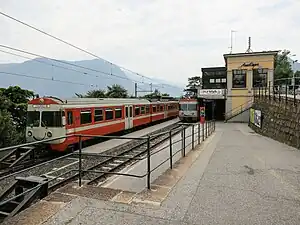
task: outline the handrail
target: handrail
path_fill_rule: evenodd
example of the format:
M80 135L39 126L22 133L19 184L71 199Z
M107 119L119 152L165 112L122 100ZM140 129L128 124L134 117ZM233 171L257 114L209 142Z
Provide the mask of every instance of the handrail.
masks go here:
M244 105L249 105L250 102L251 104L254 100L252 97L251 99L244 103L234 108L227 112L225 112L225 118L228 114L231 115L232 115L233 112L237 111L237 109L241 109L242 112L242 110Z

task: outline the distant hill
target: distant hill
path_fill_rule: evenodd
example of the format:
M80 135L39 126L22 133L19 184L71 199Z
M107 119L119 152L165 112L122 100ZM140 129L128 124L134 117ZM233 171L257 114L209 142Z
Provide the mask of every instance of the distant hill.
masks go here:
M134 83L127 79L132 79L140 81L140 77L128 74L116 66L111 67L111 65L102 60L96 59L92 60L72 61L65 61L76 65L107 73L105 74L80 68L74 66L58 63L60 62L54 62L44 58L39 58L35 60L31 60L21 63L0 64L0 71L13 73L22 74L56 80L66 81L85 84L87 85L71 84L46 80L42 80L25 77L13 76L4 74L0 74L1 79L0 87L7 87L13 85L17 85L25 89L32 90L42 96L46 95L50 95L64 98L65 97L71 97L75 96L75 93L85 93L90 90L95 89L106 89L106 87L115 84L119 84L128 90L128 94L134 94ZM163 88L158 88L163 93L168 93L173 96L180 96L184 87L172 87L163 85ZM168 81L163 81L154 79L151 81L147 80L147 83L153 82L153 91L157 86L161 87L163 83L168 84ZM138 84L139 90L149 90L149 84ZM51 65L67 67L75 71L68 70L56 67ZM107 75L111 73L116 76Z

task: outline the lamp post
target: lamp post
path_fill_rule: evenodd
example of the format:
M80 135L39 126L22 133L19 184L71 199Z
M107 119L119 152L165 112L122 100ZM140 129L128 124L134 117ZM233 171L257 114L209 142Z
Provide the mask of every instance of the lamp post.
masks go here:
M293 91L295 88L295 82L296 84L295 79L294 64L296 62L298 62L298 60L293 60L292 68L293 72Z

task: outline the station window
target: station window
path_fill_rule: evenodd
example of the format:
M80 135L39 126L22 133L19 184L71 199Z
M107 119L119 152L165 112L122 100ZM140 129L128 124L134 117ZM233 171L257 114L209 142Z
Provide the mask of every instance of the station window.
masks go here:
M150 110L148 105L147 107L146 105L146 114L148 114Z
M232 87L235 88L245 88L246 86L246 76L247 70L232 70L233 79L232 80L233 84L232 82Z
M104 120L103 119L103 110L101 109L95 109L94 121L96 122Z
M253 87L266 87L267 85L267 81L268 69L253 69Z
M139 107L135 107L135 116L141 115L140 114L140 108Z
M122 118L122 109L120 108L116 108L115 111L115 118Z
M82 110L80 114L80 120L81 124L87 124L92 122L92 117L91 110Z
M145 106L142 106L141 109L141 114L145 114Z
M216 83L221 83L221 79L219 78L217 78L216 81Z
M113 110L109 108L108 107L105 111L105 119L108 120L112 120L114 118L113 115Z
M73 112L72 111L68 111L67 114L67 123L68 125L72 125L73 123Z
M222 78L221 81L221 83L226 83L226 78Z
M152 112L155 113L157 111L156 106L153 106L152 108Z
M210 78L209 83L215 83L215 79L211 79Z

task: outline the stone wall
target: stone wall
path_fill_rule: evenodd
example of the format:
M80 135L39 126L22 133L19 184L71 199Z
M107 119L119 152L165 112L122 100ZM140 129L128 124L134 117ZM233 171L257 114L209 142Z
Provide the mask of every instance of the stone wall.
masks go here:
M261 110L262 120L260 128L249 122L249 126L256 132L263 135L289 145L300 149L300 101L296 102L296 107L291 99L286 102L285 100L281 99L281 101L272 99L270 101L267 96L266 98L260 98L262 99L255 98L255 100L252 108L259 110Z

